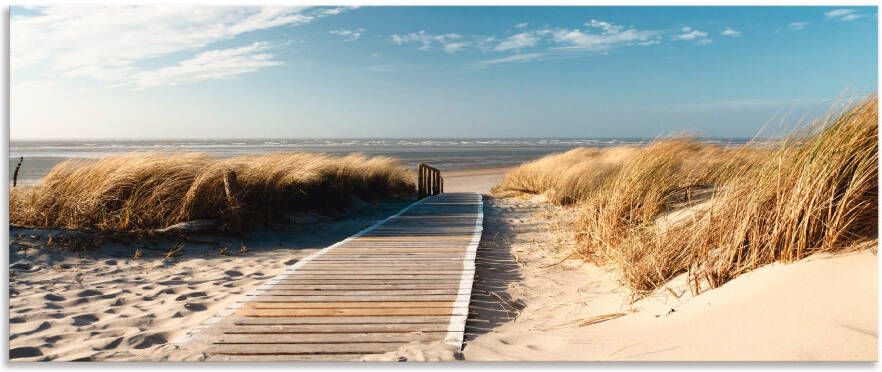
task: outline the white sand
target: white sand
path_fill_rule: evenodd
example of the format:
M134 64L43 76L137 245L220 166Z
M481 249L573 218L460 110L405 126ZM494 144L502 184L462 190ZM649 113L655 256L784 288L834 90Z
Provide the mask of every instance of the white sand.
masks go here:
M459 170L453 171L443 171L442 174L444 178L444 192L475 192L485 194L490 193L491 188L499 184L506 172L513 168L487 168L485 169Z
M560 261L568 250L568 237L565 226L555 226L554 222L572 218L573 211L525 200L503 199L491 201L485 210L489 218L511 230L511 249L518 257L522 282L512 285L509 294L526 305L515 320L507 322L467 344L463 355L469 360L877 360L877 256L869 250L834 256L817 256L792 264L773 264L736 278L720 288L705 292L693 298L687 290L682 275L654 295L631 304L628 291L619 284L617 273L574 259ZM512 217L511 210L547 209L553 211Z
M184 246L184 255L166 260L162 256L177 240L168 239L152 244L138 242L129 245L107 242L79 254L45 248L49 232L11 228L10 261L10 352L12 361L45 360L162 360L199 357L168 343L225 307L239 295L280 272L295 260L342 239L397 211L408 203L397 202L364 209L359 216L347 220L317 222L248 236L243 240L248 252L240 253L241 241L232 237L202 236L197 239L211 242L207 244L191 243ZM142 246L143 257L133 260L134 250ZM222 246L230 247L228 256L218 254Z

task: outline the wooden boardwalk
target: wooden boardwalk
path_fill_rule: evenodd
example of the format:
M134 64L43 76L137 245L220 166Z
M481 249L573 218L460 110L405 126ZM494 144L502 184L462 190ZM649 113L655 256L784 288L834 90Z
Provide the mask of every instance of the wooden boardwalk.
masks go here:
M449 193L425 198L387 219L343 241L322 250L287 268L285 272L262 285L207 323L202 332L208 339L208 360L356 360L364 355L390 352L409 342L443 342L458 350L462 344L475 270L475 254L481 235L483 219L481 195L472 193Z

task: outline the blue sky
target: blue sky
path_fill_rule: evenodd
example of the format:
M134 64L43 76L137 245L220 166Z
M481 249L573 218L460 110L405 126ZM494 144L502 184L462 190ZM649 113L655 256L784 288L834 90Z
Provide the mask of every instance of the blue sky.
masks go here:
M84 7L12 8L11 35L11 138L429 137L646 137L685 132L712 137L749 137L765 126L767 132L782 120L788 124L824 111L837 97L873 93L877 85L877 12L875 7L371 7L354 8Z

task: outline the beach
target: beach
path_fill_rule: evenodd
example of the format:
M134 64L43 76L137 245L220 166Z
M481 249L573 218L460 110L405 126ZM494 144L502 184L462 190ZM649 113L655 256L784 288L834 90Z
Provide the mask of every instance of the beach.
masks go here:
M723 286L693 295L684 273L637 301L615 268L597 265L572 254L576 246L571 229L579 206L562 206L549 202L544 195L492 196L491 190L513 168L498 167L444 171L445 192L475 192L484 194L484 229L477 257L491 263L479 263L464 348L460 353L442 344L409 344L391 353L369 356L365 360L453 361L557 361L694 360L725 361L782 360L871 361L877 359L877 255L869 246L851 253L821 254L790 264L775 263L736 278ZM96 242L88 249L74 252L48 248L51 235L57 242L65 231L11 228L10 261L10 354L13 361L60 360L202 360L206 356L196 349L171 343L241 296L303 257L342 239L406 206L410 201L360 205L358 211L332 217L309 213L284 230L258 231L240 239L219 235L193 236L170 258L168 249L182 243L172 237L143 241L112 240ZM691 215L688 208L666 217L675 222Z

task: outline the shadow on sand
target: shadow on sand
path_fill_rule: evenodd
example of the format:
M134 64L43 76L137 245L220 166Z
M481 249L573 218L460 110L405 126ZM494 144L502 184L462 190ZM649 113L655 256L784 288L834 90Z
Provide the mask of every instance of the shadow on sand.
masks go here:
M513 299L508 292L509 284L521 281L520 266L510 250L516 235L510 222L510 218L518 218L514 214L530 214L534 212L530 209L508 210L500 206L494 197L484 196L484 229L477 252L476 263L476 273L464 339L466 343L502 325L515 319L524 305L520 300Z

